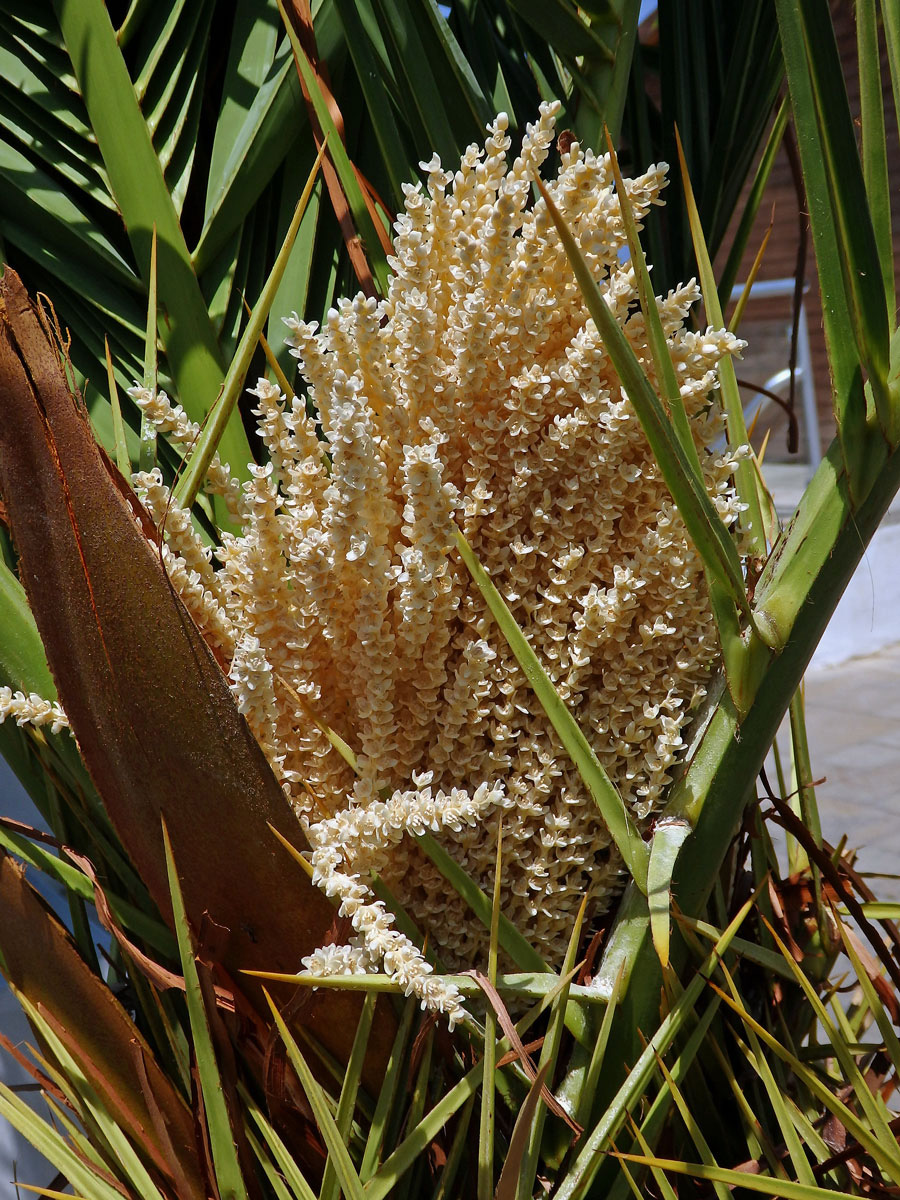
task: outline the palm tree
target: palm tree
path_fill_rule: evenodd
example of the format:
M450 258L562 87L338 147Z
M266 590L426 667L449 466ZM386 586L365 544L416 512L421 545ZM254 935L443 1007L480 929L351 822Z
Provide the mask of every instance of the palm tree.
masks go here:
M3 532L0 710L0 746L54 831L50 842L0 824L0 956L40 1041L32 1066L60 1125L46 1124L2 1088L0 1113L35 1142L79 1195L535 1195L625 1194L642 1170L668 1196L679 1173L792 1197L896 1183L900 1163L885 1083L897 1066L895 928L819 832L798 687L819 635L899 483L895 300L878 36L900 88L900 27L892 5L858 4L862 103L860 155L825 2L710 8L702 25L663 5L658 49L639 47L635 3L455 3L446 17L432 2L129 6L59 2L4 16L0 172L5 190L0 488L14 542ZM633 795L626 758L583 730L602 688L618 703L634 681L623 666L580 689L552 658L503 572L530 547L490 527L474 467L512 449L530 417L492 428L472 380L508 389L513 351L488 336L485 316L516 261L542 273L520 369L550 361L538 320L569 338L569 370L606 371L592 413L630 427L627 459L606 462L611 490L625 477L677 536L655 566L692 594L676 626L665 601L642 637L650 664L670 638L671 712ZM656 287L675 288L696 266L712 331L724 328L712 265L750 170L757 206L772 155L757 158L784 76L800 148L826 320L838 436L788 526L781 530L747 442L731 359L735 335L686 327L693 291L655 301L638 235L642 220ZM515 771L463 747L486 679L509 686L537 748L587 813L577 888L593 890L588 925L568 874L556 901L521 902L505 836L528 850ZM753 781L789 709L796 800L771 802L806 856L804 876L781 884ZM541 460L560 493L577 494L566 453L593 432L578 381ZM457 349L470 365L449 427L429 363ZM648 214L661 178L639 173L660 157L681 161L681 184L664 226ZM70 903L68 932L24 880L17 859L63 883ZM863 999L829 1012L829 971L840 948L855 966ZM328 328L291 323L309 394L295 398L279 330L294 309ZM616 603L612 582L582 599L582 633L597 612L597 649ZM580 500L582 543L599 555L604 488ZM467 200L439 227L448 187L433 151L494 214ZM730 455L706 454L716 419L706 368L717 371ZM615 543L648 538L629 501L613 518ZM379 679L388 671L406 722L382 720ZM112 937L104 976L87 915L94 908ZM621 147L607 162L577 156L574 138L604 150L606 128ZM875 1060L856 1043L874 1021L884 1050ZM601 245L596 218L608 219L624 255ZM607 893L621 861L628 881L611 910ZM464 832L466 820L494 830L488 845ZM249 373L272 378L239 403ZM820 1130L825 1119L844 1132L839 1151ZM253 408L262 412L262 438L247 433ZM507 131L522 155L506 169ZM410 189L423 160L429 186Z

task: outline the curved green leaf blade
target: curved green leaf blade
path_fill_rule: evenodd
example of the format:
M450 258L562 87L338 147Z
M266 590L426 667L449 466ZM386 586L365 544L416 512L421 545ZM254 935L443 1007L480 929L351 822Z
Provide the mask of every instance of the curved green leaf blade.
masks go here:
M185 983L186 1001L192 1039L217 1185L222 1200L249 1200L246 1188L218 1067L196 963L193 942L167 828L163 817L162 831L174 922Z
M333 1166L347 1200L365 1200L366 1193L351 1160L340 1131L325 1100L321 1087L310 1070L299 1048L272 999L266 994L276 1027L287 1050L289 1059L296 1072L312 1108L320 1132L328 1148L329 1161Z
M178 392L191 416L201 421L215 400L223 379L218 347L172 199L107 12L101 0L54 0L54 6L90 118L141 271L148 270L152 229L157 226L159 257L159 295L167 317L159 326ZM243 478L252 456L241 423L238 418L231 420L221 448L222 458Z
M621 855L638 887L646 893L648 851L618 791L612 783L580 728L563 702L498 590L490 579L460 530L456 527L455 536L458 551L548 718L583 780L599 810Z
M572 234L541 180L536 181L562 241L587 307L605 344L630 400L638 415L655 456L695 546L709 569L729 592L735 605L749 617L750 612L738 555L733 541L704 488L698 486L687 458L673 427L624 334L610 312Z
M382 295L388 294L389 271L384 250L372 219L351 161L319 86L311 64L290 21L281 9L294 53L294 58L323 134L328 139L329 153L351 212L357 232L362 241L373 276Z
M651 844L648 877L648 898L651 934L663 970L669 965L670 914L671 910L671 883L679 851L692 830L688 822L668 819L660 822L656 827Z
M319 151L296 207L294 215L276 260L244 330L237 350L229 365L220 394L209 420L190 456L187 467L176 489L175 496L181 508L190 509L199 491L216 451L222 454L222 442L229 423L236 414L238 401L251 361L283 277L327 144L327 136Z

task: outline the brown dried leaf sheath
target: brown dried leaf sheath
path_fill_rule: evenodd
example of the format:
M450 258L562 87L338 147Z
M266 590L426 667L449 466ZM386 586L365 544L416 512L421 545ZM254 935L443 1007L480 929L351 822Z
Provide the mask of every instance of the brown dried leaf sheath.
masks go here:
M185 1200L201 1199L207 1194L196 1150L192 1114L159 1067L136 1027L105 985L88 968L59 922L24 878L23 870L0 850L0 941L6 974L15 987L62 1029L78 1030L68 1047L98 1090L117 1121L162 1176L181 1183ZM162 1115L164 1132L156 1129L152 1111ZM144 1066L139 1073L135 1062L138 1053Z
M299 827L264 756L233 701L220 667L174 592L117 481L115 470L95 444L79 398L71 394L58 354L18 276L8 267L0 284L0 487L21 561L21 574L58 689L90 774L123 843L162 913L171 914L159 820L165 816L182 881L187 913L196 930L204 914L231 931L221 961L233 978L244 968L293 972L322 939L334 916L332 907L290 860L267 826L296 842ZM314 996L303 1012L303 1023L335 1054L349 1053L359 1001L335 994L324 1001ZM259 983L245 980L247 996L262 1008Z

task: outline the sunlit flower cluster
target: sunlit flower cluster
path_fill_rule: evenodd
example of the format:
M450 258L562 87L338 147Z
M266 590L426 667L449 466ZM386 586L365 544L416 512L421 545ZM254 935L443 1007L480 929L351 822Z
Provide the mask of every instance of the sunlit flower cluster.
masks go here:
M25 694L21 691L15 691L4 685L0 690L0 725L8 718L12 719L20 726L30 725L37 727L49 726L52 733L69 728L68 718L59 703L55 701L51 702L34 693Z
M231 687L307 832L316 880L338 903L357 933L351 947L322 949L306 963L311 971L385 969L425 1002L458 1017L459 1007L369 888L376 870L450 969L480 965L488 935L414 840L426 827L485 891L492 888L498 823L503 822L502 910L551 962L559 962L583 896L593 914L603 911L622 884L622 866L602 820L454 548L454 521L462 529L640 826L659 808L718 651L702 567L584 302L543 201L533 199L532 184L553 143L555 107L545 104L510 166L506 116L494 120L483 148L469 147L455 173L430 160L397 222L388 299L343 300L320 328L294 317L288 331L304 384L289 398L263 379L253 392L269 461L238 491L217 461L212 482L240 523L240 535L225 534L214 560L155 472L137 478L138 489L167 534L166 561L175 585L202 630L231 665ZM609 161L571 144L547 187L577 238L611 310L651 378L654 373ZM727 331L691 332L684 322L700 291L693 281L657 301L710 494L726 522L735 522L734 461L709 449L722 431L714 396L718 362L742 347ZM147 413L186 446L196 431L163 395L134 392ZM666 167L656 166L624 185L639 222L660 199Z

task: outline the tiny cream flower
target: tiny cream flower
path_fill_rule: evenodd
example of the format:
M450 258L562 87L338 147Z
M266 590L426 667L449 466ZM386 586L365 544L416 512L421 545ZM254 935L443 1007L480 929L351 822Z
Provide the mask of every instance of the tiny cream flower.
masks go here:
M8 718L12 718L18 726L31 725L35 727L50 726L50 731L55 734L69 727L69 720L59 703L55 701L51 702L34 693L25 694L21 691L13 691L10 687L4 686L0 688L0 725Z

